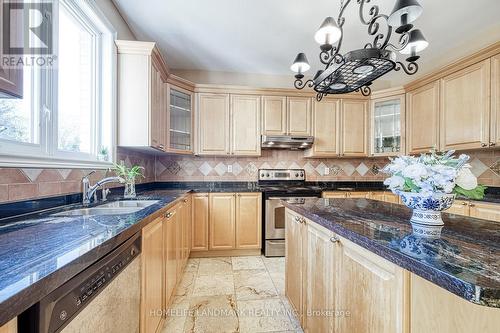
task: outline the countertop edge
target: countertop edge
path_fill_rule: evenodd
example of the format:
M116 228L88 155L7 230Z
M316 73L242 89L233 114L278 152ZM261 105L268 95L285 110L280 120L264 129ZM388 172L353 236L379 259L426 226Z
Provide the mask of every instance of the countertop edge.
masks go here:
M466 282L430 266L426 265L419 261L371 240L366 237L342 227L341 225L317 215L310 213L307 209L303 209L299 206L282 201L285 207L307 218L313 222L341 236L371 252L410 272L415 274L432 283L474 304L489 307L500 308L500 301L495 299L490 301L489 299L481 296L481 294L487 294L490 289ZM336 224L331 225L332 222Z

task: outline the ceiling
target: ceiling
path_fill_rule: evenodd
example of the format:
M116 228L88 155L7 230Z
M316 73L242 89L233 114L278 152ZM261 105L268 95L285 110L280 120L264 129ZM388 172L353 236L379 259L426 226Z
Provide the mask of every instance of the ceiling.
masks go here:
M208 1L194 0L113 0L138 39L156 41L171 68L178 69L281 75L292 75L289 66L298 52L306 52L312 68L308 74L313 75L316 70L322 68L318 59L319 47L312 38L325 16L338 16L340 1L324 0L307 1L301 0L212 0ZM413 78L401 73L391 72L382 78L384 87L404 84L453 60L473 52L500 39L500 22L497 17L500 10L500 0L419 0L425 11L414 24L422 30L430 46L421 53L419 73ZM359 48L372 39L368 38L367 27L359 22L357 0L352 0L346 12L342 53ZM381 14L389 14L396 0L372 0L369 4L379 4Z

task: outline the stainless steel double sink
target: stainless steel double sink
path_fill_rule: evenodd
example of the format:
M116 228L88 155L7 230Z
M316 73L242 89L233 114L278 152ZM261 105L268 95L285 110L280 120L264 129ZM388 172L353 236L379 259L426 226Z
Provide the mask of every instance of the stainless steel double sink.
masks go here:
M54 216L88 216L93 215L97 216L104 215L116 215L129 214L134 213L152 205L158 202L158 200L121 200L112 202L93 207L85 208L81 208L64 211L51 215Z

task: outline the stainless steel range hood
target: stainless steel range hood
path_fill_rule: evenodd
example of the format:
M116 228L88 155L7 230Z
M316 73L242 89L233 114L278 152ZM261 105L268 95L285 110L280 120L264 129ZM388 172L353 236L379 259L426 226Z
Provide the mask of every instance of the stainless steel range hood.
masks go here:
M311 147L314 141L314 137L310 136L298 136L276 135L262 135L261 142L261 147L269 149L291 149L295 150L312 148Z

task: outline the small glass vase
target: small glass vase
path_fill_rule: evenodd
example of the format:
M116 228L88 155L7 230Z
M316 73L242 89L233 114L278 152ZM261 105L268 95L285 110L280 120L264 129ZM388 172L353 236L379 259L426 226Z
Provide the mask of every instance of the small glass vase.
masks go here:
M136 198L135 181L136 180L128 180L125 184L124 194L124 198L130 199L132 198Z

